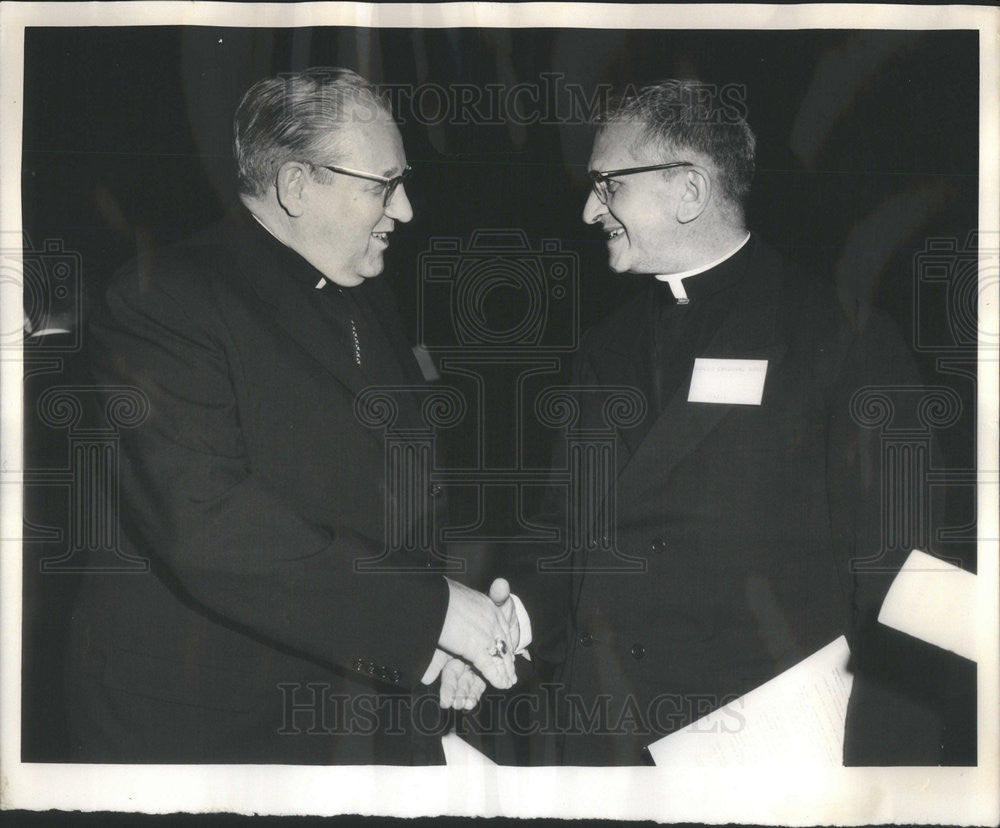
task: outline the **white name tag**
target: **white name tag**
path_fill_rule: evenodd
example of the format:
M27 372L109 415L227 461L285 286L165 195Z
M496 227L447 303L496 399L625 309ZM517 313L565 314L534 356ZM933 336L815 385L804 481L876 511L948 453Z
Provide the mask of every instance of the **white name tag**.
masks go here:
M768 360L760 360L696 358L692 375L688 399L689 402L755 405L761 405Z

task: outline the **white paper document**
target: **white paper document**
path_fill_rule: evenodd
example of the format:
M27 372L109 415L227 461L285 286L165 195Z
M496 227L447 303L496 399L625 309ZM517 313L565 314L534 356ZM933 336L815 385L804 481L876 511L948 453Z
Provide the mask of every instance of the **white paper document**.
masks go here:
M846 638L841 636L800 663L736 700L650 745L649 749L656 766L705 766L710 767L768 765L842 766L845 722L852 677L847 668L850 653Z
M975 620L977 616L976 576L919 550L913 550L894 580L884 601L878 617L880 623L972 660L977 660L975 632Z
M730 359L696 358L689 390L688 402L757 405L761 405L768 360Z
M467 743L453 731L442 737L442 742L447 766L484 767L495 766L495 762Z

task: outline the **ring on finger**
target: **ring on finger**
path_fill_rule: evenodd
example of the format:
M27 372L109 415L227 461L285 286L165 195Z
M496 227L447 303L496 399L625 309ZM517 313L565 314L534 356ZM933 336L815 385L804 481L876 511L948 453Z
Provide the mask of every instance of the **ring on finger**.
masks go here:
M494 645L489 654L493 657L502 657L506 655L509 649L506 640L499 637L495 640Z

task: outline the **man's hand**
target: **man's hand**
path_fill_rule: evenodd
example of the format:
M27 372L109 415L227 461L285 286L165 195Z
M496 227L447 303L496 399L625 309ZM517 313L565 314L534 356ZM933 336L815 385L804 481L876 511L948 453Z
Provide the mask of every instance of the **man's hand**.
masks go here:
M485 683L464 660L454 657L440 649L436 649L431 663L421 680L423 684L429 685L440 675L439 703L442 708L453 708L457 710L472 710L478 703L486 687Z
M485 595L446 578L449 588L449 603L443 628L438 643L440 648L471 663L489 683L500 689L507 689L516 682L514 655L520 636L515 613L511 612L512 620L508 619L506 610Z
M463 710L470 711L475 708L486 688L486 684L465 661L453 657L445 665L441 674L440 696L439 701L442 708L452 707L457 710Z
M512 640L510 642L516 654L520 649L520 630L517 612L510 590L509 583L503 578L497 578L492 583L489 592L489 597L500 610L507 626L511 631Z

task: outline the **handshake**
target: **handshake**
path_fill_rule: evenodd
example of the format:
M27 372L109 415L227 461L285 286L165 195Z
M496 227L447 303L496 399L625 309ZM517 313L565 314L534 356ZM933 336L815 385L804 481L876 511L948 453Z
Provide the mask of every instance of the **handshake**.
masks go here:
M434 656L421 681L428 685L441 675L440 702L442 707L468 711L475 707L486 687L484 679L497 688L506 689L516 684L515 654L527 646L527 640L522 646L522 634L516 605L506 580L499 578L492 583L488 596L449 579L449 601L446 617Z

